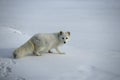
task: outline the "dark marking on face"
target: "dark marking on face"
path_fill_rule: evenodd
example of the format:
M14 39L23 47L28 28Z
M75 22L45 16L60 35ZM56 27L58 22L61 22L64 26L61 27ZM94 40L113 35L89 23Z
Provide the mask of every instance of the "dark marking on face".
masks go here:
M62 33L64 32L60 31L60 35L64 34Z
M66 44L65 40L64 43L65 44Z
M70 34L70 32L66 32L68 33L69 36Z

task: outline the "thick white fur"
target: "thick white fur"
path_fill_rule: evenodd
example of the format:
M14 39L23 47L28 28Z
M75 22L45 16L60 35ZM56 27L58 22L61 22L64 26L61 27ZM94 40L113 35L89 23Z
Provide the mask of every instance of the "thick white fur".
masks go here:
M14 58L21 58L29 54L33 54L32 53L38 56L39 56L43 53L48 52L52 49L54 48L59 53L64 53L60 51L58 47L68 42L69 40L70 42L70 32L64 32L60 31L59 33L55 33L49 34L48 33L44 34L40 34L40 33L35 35L29 40L24 44L15 50L13 54Z

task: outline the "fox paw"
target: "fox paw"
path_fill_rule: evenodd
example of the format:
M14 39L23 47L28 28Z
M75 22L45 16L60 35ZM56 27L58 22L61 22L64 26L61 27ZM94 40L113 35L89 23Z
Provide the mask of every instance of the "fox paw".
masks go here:
M40 54L34 54L37 56L43 56Z
M32 53L36 56L43 56L39 53L34 53L36 52Z
M63 52L61 53L59 54L67 54Z

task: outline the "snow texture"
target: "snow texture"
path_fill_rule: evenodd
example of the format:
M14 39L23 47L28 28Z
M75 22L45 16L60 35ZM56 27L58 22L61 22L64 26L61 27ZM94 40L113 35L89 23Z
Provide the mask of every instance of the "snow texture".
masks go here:
M14 64L15 66L15 61L12 59L10 59L0 58L0 80L24 80L26 79L21 77L15 76L11 76L13 67Z
M119 0L49 0L9 0L11 1L5 0L0 0L0 80L120 80L120 30L120 9ZM51 53L46 53L41 56L35 56L31 55L21 59L13 59L12 56L13 51L32 37L35 33L46 33L59 32L60 30L65 31L71 31L71 41L67 44L62 47L62 51L67 53L63 55L55 53L49 54Z

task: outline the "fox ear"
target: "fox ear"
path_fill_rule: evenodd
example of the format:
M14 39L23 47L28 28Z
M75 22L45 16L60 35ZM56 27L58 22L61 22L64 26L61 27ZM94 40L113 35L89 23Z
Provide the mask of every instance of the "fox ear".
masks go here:
M68 32L67 33L70 37L70 32Z
M58 32L60 33L61 36L63 33L63 31Z

